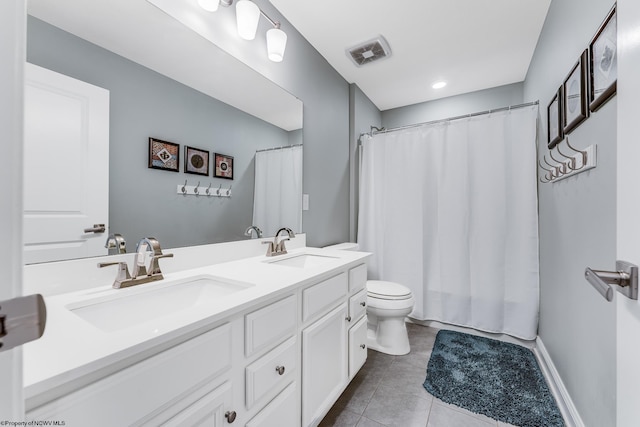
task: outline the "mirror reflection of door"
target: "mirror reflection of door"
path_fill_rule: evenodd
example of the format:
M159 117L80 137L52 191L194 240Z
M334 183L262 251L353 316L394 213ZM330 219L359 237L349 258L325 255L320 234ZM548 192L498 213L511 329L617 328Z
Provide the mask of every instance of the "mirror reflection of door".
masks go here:
M105 242L107 234L94 225L102 225L108 230L109 170L109 91L31 64L26 64L24 156L25 167L24 180L24 263L33 263L102 255L106 255Z

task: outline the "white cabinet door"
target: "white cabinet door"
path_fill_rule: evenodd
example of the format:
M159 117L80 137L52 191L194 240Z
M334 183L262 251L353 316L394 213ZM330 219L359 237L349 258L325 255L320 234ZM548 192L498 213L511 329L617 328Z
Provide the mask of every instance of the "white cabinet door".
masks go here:
M274 399L250 421L246 425L246 427L299 427L300 424L299 411L295 409L299 407L299 395L298 395L295 382L293 382Z
M108 251L104 247L107 234L103 233L84 232L95 224L103 224L108 227L109 175L109 91L35 65L26 63L25 72L24 190L24 263L33 263L102 255L106 255Z
M349 379L352 379L364 364L367 358L367 317L365 316L360 319L349 331Z
M345 302L302 331L302 362L303 366L302 385L302 402L303 426L307 426L324 415L345 387L348 373L347 348L347 303Z

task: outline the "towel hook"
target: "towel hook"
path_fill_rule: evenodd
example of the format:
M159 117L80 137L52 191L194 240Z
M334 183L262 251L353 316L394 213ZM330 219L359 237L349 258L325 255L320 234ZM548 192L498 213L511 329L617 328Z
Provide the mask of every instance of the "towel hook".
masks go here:
M569 171L567 171L568 168L566 163L562 161L560 161L553 157L552 152L552 150L549 150L549 154L552 160L553 160L558 163L558 167L560 167L563 174L565 174Z
M551 167L555 171L555 175L554 176L558 177L562 175L564 175L564 173L563 173L558 165L553 165L551 164L547 161L546 156L543 156L543 159L546 164Z
M560 155L565 158L569 160L569 162L565 163L570 170L571 168L571 171L575 171L580 169L583 167L579 168L576 168L576 158L574 157L568 156L562 153L559 148L561 144L556 144L555 148Z
M228 189L226 191L226 196L230 196L230 193L232 186L231 184Z
M584 151L576 149L570 145L568 136L566 139L566 143L569 148L573 151L582 155L582 162L583 168L585 164L586 166L587 160L587 151Z
M221 194L221 191L222 185L221 183L219 187L216 191L216 194L219 195Z
M209 196L211 195L210 193L211 183L210 181L209 185L206 190L206 194Z
M187 184L187 180L185 180L185 182L181 189L182 193L186 195L187 192L186 187Z
M194 193L197 197L199 195L198 188L200 184L200 181L198 181L198 182L194 188Z

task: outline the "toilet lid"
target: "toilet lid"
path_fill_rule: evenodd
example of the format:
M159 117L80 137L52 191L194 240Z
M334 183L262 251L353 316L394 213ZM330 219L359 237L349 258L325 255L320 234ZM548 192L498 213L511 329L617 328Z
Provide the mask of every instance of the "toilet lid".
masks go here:
M366 282L367 294L371 297L381 299L392 300L407 299L411 297L411 290L405 286L394 282L371 280Z

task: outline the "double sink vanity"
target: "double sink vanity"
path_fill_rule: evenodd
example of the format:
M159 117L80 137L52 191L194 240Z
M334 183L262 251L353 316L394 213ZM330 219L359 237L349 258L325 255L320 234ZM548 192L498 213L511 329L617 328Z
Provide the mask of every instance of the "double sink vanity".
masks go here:
M27 419L62 421L68 426L155 426L228 425L276 427L316 426L366 360L366 303L367 253L300 247L280 256L251 256L225 262L169 271L162 280L115 290L108 284L46 296L47 324L44 337L24 347L24 375ZM161 261L164 269L181 256L176 249L174 258Z

